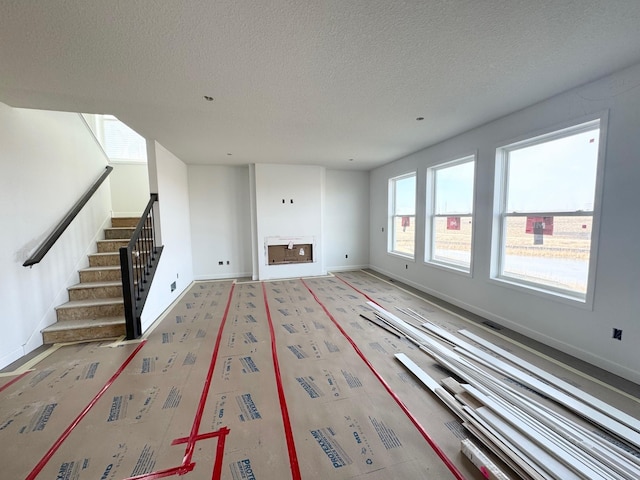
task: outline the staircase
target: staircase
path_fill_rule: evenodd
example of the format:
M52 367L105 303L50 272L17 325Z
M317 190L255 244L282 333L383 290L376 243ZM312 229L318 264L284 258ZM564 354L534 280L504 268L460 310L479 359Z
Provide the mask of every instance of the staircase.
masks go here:
M92 341L118 337L125 335L125 323L119 252L120 246L126 246L140 218L112 218L112 227L105 229L105 239L97 242L97 253L89 255L89 267L79 271L80 283L68 288L70 301L56 308L57 322L42 330L44 344L78 341Z

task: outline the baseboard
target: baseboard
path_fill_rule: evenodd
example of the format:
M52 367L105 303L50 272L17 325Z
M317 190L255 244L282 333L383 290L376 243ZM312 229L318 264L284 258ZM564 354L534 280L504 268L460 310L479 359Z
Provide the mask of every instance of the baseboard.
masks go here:
M0 369L2 369L14 362L18 360L22 357L27 353L24 348L18 348L0 357Z
M348 271L361 270L369 268L369 265L350 265L346 266L339 266L327 267L326 270L328 272L344 272Z
M161 321L166 317L169 312L186 294L194 283L194 281L192 281L184 287L184 288L177 296L157 317L153 318L147 318L141 319L141 329L143 333L143 337L146 338Z
M396 274L374 266L369 266L371 270L394 279L425 293L482 317L562 352L631 381L640 384L640 372L631 369L564 342L559 341L554 338L528 328L509 319L470 304Z
M194 280L198 281L217 280L231 279L248 277L252 277L252 272L236 273L212 274L208 274L194 275Z

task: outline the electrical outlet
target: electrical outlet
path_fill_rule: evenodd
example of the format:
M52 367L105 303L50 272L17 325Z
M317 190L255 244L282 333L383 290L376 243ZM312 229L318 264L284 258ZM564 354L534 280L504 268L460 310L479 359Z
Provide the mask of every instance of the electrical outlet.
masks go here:
M405 269L408 269L408 264L405 264Z
M612 338L621 341L622 339L622 329L613 328L613 331Z
M223 261L219 261L218 264L220 266L221 266L225 263Z
M226 262L227 265L230 265L230 261L228 259Z
M345 254L345 258L348 258L348 254Z
M171 291L172 293L175 289L176 291L177 285L175 281L174 280L173 284L172 282L170 286Z

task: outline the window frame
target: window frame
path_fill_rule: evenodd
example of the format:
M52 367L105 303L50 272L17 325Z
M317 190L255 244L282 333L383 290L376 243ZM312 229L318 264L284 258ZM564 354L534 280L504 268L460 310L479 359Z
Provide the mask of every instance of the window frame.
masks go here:
M108 159L110 164L135 165L147 164L148 162L146 146L145 147L145 158L112 157L107 153L108 148L106 138L106 124L111 122L114 123L118 123L122 124L139 136L146 145L146 139L126 124L113 115L103 114L95 114L95 124L96 136L99 140L99 142Z
M424 263L431 266L434 266L469 276L473 276L473 250L475 230L475 206L477 163L477 151L469 154L428 167L426 177L426 195L425 228ZM437 171L465 164L472 163L474 168L472 186L472 208L471 212L463 214L439 214L435 213L437 188L436 179ZM452 216L471 219L472 229L470 249L470 260L468 268L456 263L439 260L432 257L435 250L435 223L437 218L444 218Z
M415 261L416 255L416 233L417 229L414 229L414 236L413 241L414 247L414 251L413 255L401 251L395 250L395 218L407 216L413 217L414 226L417 218L417 171L415 170L409 172L389 178L388 183L388 217L387 228L388 232L387 239L387 253L401 258ZM401 215L396 213L396 185L398 181L413 177L416 183L414 197L414 206L412 215Z
M592 310L596 277L603 183L606 148L608 110L594 115L589 115L533 134L529 134L504 144L496 148L493 233L492 235L491 270L490 280L520 291L587 309ZM532 211L507 213L508 183L508 152L599 129L599 141L597 154L593 209L588 211L584 210L568 211ZM503 274L506 239L506 218L511 217L525 217L528 216L555 216L559 217L574 216L591 216L592 222L586 291L585 294Z

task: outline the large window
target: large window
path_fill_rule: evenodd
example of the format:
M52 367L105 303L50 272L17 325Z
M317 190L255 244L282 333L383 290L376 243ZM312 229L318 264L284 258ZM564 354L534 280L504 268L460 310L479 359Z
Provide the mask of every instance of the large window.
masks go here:
M473 214L474 182L475 156L470 156L427 169L427 210L425 257L425 261L469 272L471 267L471 257Z
M599 158L600 119L498 149L498 172L501 178L500 196L498 277L519 284L585 301L588 292L590 261L594 255L592 244L594 224L594 207L596 200L596 182Z
M416 172L389 179L389 252L408 256L413 258L415 249L415 217L416 195Z

